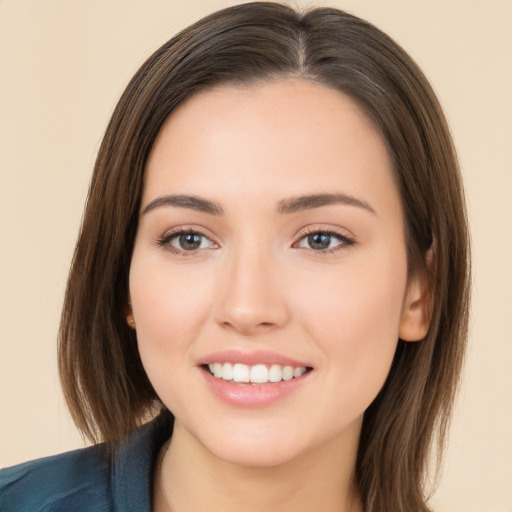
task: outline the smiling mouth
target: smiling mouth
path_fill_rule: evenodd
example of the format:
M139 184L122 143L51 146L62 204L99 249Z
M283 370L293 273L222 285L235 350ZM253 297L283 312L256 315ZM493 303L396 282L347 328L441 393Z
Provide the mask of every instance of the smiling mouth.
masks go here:
M275 364L263 364L249 365L238 363L233 364L228 362L223 363L217 362L207 364L201 366L213 376L219 379L230 382L244 384L261 384L276 383L284 381L288 381L298 378L311 371L312 367L302 366L296 367L292 366Z

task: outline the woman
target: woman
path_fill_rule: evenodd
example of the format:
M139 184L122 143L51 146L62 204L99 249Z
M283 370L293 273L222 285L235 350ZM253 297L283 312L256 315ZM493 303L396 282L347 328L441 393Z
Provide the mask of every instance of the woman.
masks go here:
M104 441L94 447L17 466L1 472L1 498L7 510L257 510L427 511L423 489L427 457L434 437L442 447L462 363L467 327L469 256L464 200L456 158L440 106L423 74L399 46L370 24L335 9L315 9L302 14L275 3L253 3L218 11L183 31L157 51L134 76L116 107L100 149L69 280L61 324L59 361L64 392L78 428L93 441Z

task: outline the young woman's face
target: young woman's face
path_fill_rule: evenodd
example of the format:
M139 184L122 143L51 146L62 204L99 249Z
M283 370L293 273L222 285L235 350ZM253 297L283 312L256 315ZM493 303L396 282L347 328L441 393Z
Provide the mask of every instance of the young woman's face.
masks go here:
M220 87L191 97L170 116L157 138L147 164L139 225L130 272L130 293L141 357L147 374L162 401L175 414L178 430L219 458L242 465L276 465L319 448L356 447L364 411L379 392L387 376L399 336L410 340L422 337L420 287L408 279L403 215L389 157L381 136L353 101L339 92L306 80L290 80L243 87Z

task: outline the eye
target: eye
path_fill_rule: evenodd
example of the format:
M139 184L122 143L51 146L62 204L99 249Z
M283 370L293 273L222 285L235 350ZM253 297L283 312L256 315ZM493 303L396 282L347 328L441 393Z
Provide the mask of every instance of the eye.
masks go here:
M344 246L350 246L355 244L355 241L343 234L332 231L314 231L316 232L311 232L301 237L296 245L296 247L309 249L310 250L321 253L333 252Z
M190 230L181 230L170 233L158 240L158 244L168 250L176 254L187 255L195 254L198 250L215 248L217 244L201 233Z

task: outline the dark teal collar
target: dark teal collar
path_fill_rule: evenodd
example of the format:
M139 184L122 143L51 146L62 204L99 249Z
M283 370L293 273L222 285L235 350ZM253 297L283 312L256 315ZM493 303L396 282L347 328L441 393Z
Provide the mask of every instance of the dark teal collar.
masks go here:
M173 418L167 410L153 420L138 429L126 439L120 443L115 452L111 478L112 484L113 501L118 512L152 512L152 496L154 472L160 449L170 436L172 432Z

